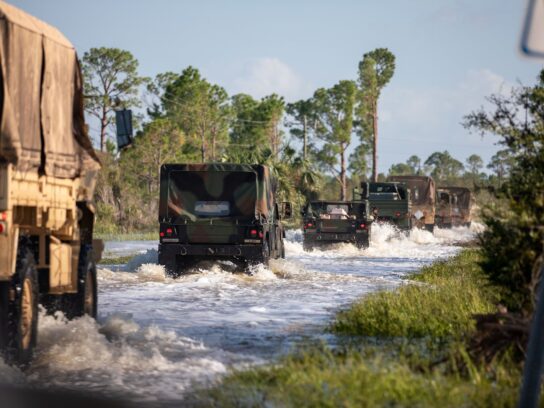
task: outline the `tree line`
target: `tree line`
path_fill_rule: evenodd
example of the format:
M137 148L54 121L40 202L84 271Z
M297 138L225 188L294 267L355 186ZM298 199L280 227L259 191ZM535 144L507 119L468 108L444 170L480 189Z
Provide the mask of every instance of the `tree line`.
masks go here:
M383 180L387 175L377 172L378 128L378 110L381 91L391 80L395 71L395 57L387 48L379 48L364 54L354 73L354 78L341 80L329 88L318 88L310 98L289 103L280 95L271 94L259 99L243 93L230 96L224 88L207 80L195 67L188 66L179 73L167 72L148 78L138 74L138 61L129 51L112 48L91 48L82 58L86 111L98 124L98 129L92 129L97 136L103 164L96 191L98 230L109 232L153 229L158 206L159 170L162 164L170 162L211 162L256 163L268 165L278 180L280 198L302 205L308 198L348 199L350 190L362 180ZM416 155L390 167L388 174L430 174L440 182L476 186L500 185L509 170L509 156L499 152L488 166L493 172L492 177L482 172L484 164L478 155L470 155L465 165L445 151L432 153L424 162ZM111 141L115 109L134 108L137 132L134 144L118 153Z

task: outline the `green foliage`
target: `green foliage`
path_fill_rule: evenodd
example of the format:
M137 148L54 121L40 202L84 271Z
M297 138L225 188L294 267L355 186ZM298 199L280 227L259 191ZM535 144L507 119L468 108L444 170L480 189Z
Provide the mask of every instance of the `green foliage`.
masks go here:
M84 53L82 60L82 69L84 81L85 108L86 112L100 120L100 150L104 151L108 127L114 122L114 108L124 108L139 107L141 103L138 97L140 86L147 82L147 78L138 75L138 62L129 51L113 48L100 47L91 49Z
M392 292L378 292L367 296L355 303L347 310L340 312L332 326L334 332L354 335L415 338L430 336L434 338L447 338L453 336L464 336L473 329L472 314L492 312L494 308L484 283L481 270L477 263L479 257L476 251L466 251L449 261L439 262L422 269L421 274L414 277L415 283L409 283Z
M492 163L502 173L509 168L510 177L501 185L500 196L506 205L498 208L489 207L483 216L487 227L481 237L481 242L484 258L482 265L490 281L499 286L502 302L511 310L527 314L532 312L536 286L539 280L539 268L543 261L544 225L544 157L544 71L542 71L537 84L532 87L522 87L513 90L510 96L494 95L488 98L493 107L491 113L483 110L472 113L465 118L465 127L483 134L490 133L500 136L504 150L498 153Z
M356 84L352 81L343 80L329 89L318 89L315 93L313 98L317 115L316 137L323 142L316 153L316 157L321 166L336 177L341 187L340 200L347 200L347 161L346 152L351 142L354 118L354 111L356 100Z
M357 115L359 127L359 133L361 144L368 148L372 144L373 157L372 160L372 180L377 182L377 154L378 132L378 103L381 91L390 81L395 71L395 56L386 48L378 48L363 55L363 58L359 64L359 73L358 84L359 86Z
M429 167L431 176L437 181L446 183L451 180L459 177L464 169L463 164L459 161L451 156L447 150L443 152L434 152L428 157L424 164Z

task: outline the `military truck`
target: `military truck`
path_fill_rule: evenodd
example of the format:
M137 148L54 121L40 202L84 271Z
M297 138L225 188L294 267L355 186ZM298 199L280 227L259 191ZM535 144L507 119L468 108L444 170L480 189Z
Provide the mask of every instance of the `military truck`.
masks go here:
M319 246L342 242L353 243L359 248L368 248L371 230L372 217L369 216L368 200L363 201L311 201L302 209L301 213L303 220L303 248L307 251Z
M438 188L437 190L436 209L435 222L435 226L442 228L452 228L453 205L455 197L446 189Z
M412 227L425 229L433 233L435 222L435 198L436 192L434 180L428 176L420 176L410 175L408 176L392 176L388 177L388 181L405 183L410 192Z
M97 312L96 261L98 255L93 240L94 207L91 203L95 179L100 166L86 131L83 108L82 78L74 46L56 29L10 5L0 1L0 82L0 348L8 362L24 364L29 362L38 336L38 301L42 302L73 317L85 314L95 317Z
M451 226L461 226L470 227L472 220L472 193L468 188L462 187L442 187L441 190L449 193L451 197Z
M394 182L371 182L369 185L369 204L376 223L389 223L401 230L410 230L412 226L411 219L411 207L409 191L404 183Z
M218 164L166 164L161 167L160 180L159 223L160 223L159 264L164 265L167 275L177 277L198 261L209 259L214 260L230 260L246 268L251 265L260 263L267 264L270 259L285 257L284 237L285 233L281 221L291 216L291 205L287 203L278 203L276 199L276 182L267 167L262 165L230 164L216 163Z

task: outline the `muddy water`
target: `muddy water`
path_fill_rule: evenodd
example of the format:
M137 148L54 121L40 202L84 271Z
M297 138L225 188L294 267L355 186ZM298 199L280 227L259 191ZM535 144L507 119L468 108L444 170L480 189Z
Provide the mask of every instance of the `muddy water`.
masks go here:
M134 242L108 243L105 250L112 255L138 254L126 265L99 268L99 317L97 322L86 317L68 323L62 316L40 316L40 335L36 358L32 366L23 373L0 362L0 382L57 386L126 396L135 401L149 402L181 400L194 383L205 384L234 367L265 362L286 351L296 342L304 338L324 338L323 327L330 319L334 311L365 293L398 285L406 274L436 259L450 256L460 250L456 243L472 239L478 224L471 229L436 230L434 235L423 231L414 231L409 237L399 236L388 226L374 228L370 248L362 251L348 244L337 245L325 251L317 250L309 253L302 251L301 232L289 232L286 247L287 259L272 262L269 268L257 267L251 276L230 273L230 265L204 264L194 269L191 274L175 280L165 277L162 267L157 264L156 242Z

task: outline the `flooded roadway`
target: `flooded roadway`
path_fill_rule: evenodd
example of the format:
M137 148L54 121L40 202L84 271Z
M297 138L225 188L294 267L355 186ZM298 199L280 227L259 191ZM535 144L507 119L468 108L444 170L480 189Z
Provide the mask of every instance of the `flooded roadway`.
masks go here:
M301 232L289 231L286 246L286 260L271 261L270 268L257 267L252 276L230 273L228 265L201 265L190 274L177 279L165 278L163 270L157 263L157 242L111 242L106 244L106 256L137 254L126 266L99 266L99 316L97 322L86 317L70 322L65 321L62 316L40 316L38 346L35 360L30 368L23 373L0 362L0 383L35 384L119 395L143 402L180 400L195 384L205 384L231 369L266 362L287 351L295 343L305 338L323 338L323 328L330 320L334 312L365 293L398 285L407 274L436 259L451 256L460 250L456 243L472 239L478 224L471 229L436 230L434 235L424 231L414 231L410 237L398 236L387 226L374 227L370 249L360 250L346 243L326 251L316 250L310 253L302 251Z

